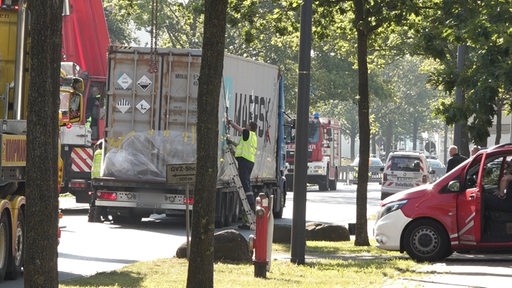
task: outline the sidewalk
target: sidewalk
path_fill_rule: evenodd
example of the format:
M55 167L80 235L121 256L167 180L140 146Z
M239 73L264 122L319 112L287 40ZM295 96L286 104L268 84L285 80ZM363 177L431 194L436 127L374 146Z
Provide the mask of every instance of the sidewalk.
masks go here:
M390 281L384 287L388 288L407 287L443 288L452 287L471 287L475 288L486 287L509 287L512 280L512 254L508 255L498 254L459 254L455 253L443 263L435 263L425 266L416 272L424 273L424 277L412 278L401 278L397 280Z

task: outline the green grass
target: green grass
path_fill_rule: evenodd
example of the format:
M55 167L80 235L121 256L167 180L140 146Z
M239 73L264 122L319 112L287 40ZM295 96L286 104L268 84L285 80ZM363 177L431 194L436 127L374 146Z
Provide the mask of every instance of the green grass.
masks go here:
M330 287L381 287L387 282L400 277L421 277L417 271L421 266L400 253L381 250L373 246L366 247L354 246L352 241L346 242L326 242L308 241L306 249L306 265L296 265L290 262L290 245L273 244L273 259L270 270L264 279L254 277L254 267L251 263L241 264L216 263L214 267L214 287L239 287L250 288L273 287ZM60 282L60 287L67 288L74 287L122 287L126 288L181 287L186 287L188 261L184 259L170 258L132 264L116 271L105 273L100 273L89 277Z

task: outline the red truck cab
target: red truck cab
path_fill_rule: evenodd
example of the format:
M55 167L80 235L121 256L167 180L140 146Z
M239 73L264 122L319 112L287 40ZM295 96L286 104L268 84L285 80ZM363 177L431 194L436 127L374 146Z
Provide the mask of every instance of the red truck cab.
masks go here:
M454 252L502 250L512 250L512 190L503 199L496 196L501 179L505 175L507 167L512 158L512 143L500 145L481 151L461 164L434 183L420 186L397 193L381 201L381 208L374 226L374 235L378 248L406 252L410 257L419 262L428 261L432 262L441 260L449 256Z

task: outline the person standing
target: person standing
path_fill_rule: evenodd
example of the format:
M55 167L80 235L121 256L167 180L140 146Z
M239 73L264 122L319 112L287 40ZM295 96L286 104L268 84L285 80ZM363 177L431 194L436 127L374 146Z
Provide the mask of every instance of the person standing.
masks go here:
M255 198L252 189L250 179L252 171L254 166L257 149L257 136L256 134L257 126L256 122L250 121L244 129L228 118L227 123L242 135L236 148L235 159L237 160L239 177L245 193L248 202L252 210L255 211ZM238 227L242 229L250 229L249 225L243 224Z
M88 98L86 105L86 123L91 129L92 133L91 137L93 141L99 139L98 129L98 125L100 116L100 102L101 94L98 87L93 87L91 90L91 94Z
M458 147L454 145L453 145L449 147L449 154L451 158L448 160L447 165L446 171L447 173L456 167L467 159L467 158L463 156L458 153Z

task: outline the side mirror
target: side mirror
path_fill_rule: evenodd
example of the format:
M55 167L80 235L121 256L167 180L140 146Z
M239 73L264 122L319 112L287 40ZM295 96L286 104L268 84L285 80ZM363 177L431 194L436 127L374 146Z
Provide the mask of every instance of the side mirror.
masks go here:
M459 192L460 190L460 185L459 181L453 180L455 181L450 181L447 187L448 190L452 192Z

